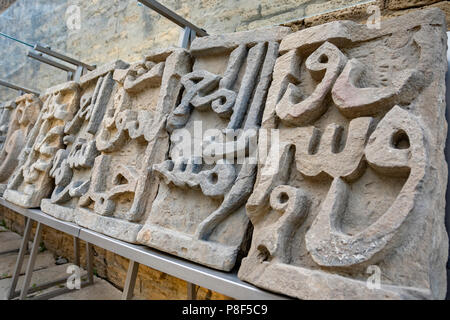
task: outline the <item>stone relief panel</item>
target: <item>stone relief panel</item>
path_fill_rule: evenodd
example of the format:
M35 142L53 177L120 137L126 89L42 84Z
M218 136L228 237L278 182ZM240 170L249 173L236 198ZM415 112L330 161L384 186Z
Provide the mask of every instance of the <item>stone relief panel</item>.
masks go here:
M9 126L11 115L13 112L16 106L16 102L13 100L0 104L0 150L2 150L4 146Z
M42 97L43 106L38 119L29 139L34 137L35 141L30 148L26 147L22 152L23 163L17 169L13 176L10 180L4 194L5 199L20 206L30 208L39 207L42 199L48 197L53 190L54 186L53 179L49 174L58 151L65 148L64 141L64 129L66 124L71 121L78 110L80 97L80 89L78 84L72 81L48 89Z
M247 213L254 226L251 248L248 256L244 258L238 274L240 278L263 288L302 299L379 299L444 298L446 291L446 264L448 252L448 239L444 225L447 170L444 155L446 134L445 105L446 39L445 17L441 10L420 11L381 23L381 29L373 29L348 21L335 22L297 32L284 38L280 45L280 56L277 60L261 127L269 131L266 141L270 151L259 168L254 190L246 205Z
M42 104L41 100L36 96L32 94L26 94L19 97L15 100L15 108L12 113L3 149L0 152L0 196L2 196L10 179L19 163L19 157L25 146L29 143L34 143L35 136L30 135L34 126L38 119ZM29 139L32 141L27 141Z
M151 165L165 160L169 147L169 139L164 127L167 116L175 106L181 90L180 78L190 70L190 58L186 51L178 49L152 53L140 62L133 64L127 69L115 70L112 79L116 84L117 88L107 106L106 111L95 138L96 149L95 160L89 164L92 168L89 183L83 191L75 208L74 219L77 224L90 229L127 242L134 242L158 190L158 185ZM80 159L75 158L73 163L80 163Z
M148 217L138 236L139 243L218 269L230 271L233 267L239 254L247 249L249 221L245 213L245 204L252 190L256 174L256 160L253 164L248 157L251 141L256 139L275 62L278 55L279 41L291 31L287 28L278 27L263 30L197 38L189 49L193 60L192 70L181 78L183 89L182 98L169 116L165 128L170 135L170 147L169 158L154 165L152 170L160 177L159 190Z
M128 64L119 60L100 67L80 78L80 106L74 117L65 124L63 142L65 147L57 151L51 168L49 172L50 177L54 179L55 186L50 198L43 199L41 203L41 211L65 221L74 221L74 210L81 196L85 194L89 188L91 171L94 165L95 158L100 154L97 148L95 139L109 102L116 88L116 83L113 79L114 70L127 68Z

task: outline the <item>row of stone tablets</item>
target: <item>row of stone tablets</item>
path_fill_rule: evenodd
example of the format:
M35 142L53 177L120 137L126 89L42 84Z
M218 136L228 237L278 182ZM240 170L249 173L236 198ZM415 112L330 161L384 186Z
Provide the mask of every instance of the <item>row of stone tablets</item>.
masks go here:
M335 22L292 33L289 28L279 27L195 39L190 50L170 49L153 53L140 62L129 65L121 61L105 65L83 76L79 83L70 82L48 89L42 97L43 105L27 143L22 142L22 162L11 177L4 195L5 199L25 207L40 207L45 213L127 242L143 244L217 269L230 271L243 256L239 278L266 289L302 299L337 298L443 298L446 292L445 267L448 251L448 240L444 225L447 168L443 153L445 142L445 107L446 35L445 16L439 9L421 11L382 23L380 29L373 29L348 21ZM22 124L21 142L30 130Z

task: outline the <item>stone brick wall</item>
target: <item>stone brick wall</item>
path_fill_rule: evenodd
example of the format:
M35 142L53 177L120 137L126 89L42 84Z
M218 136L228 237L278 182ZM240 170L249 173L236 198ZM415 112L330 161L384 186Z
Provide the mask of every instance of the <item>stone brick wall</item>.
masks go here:
M0 30L17 38L33 44L39 43L89 63L99 65L115 59L121 59L128 62L138 61L149 50L178 44L181 28L135 1L114 0L110 1L64 0L3 0L0 4ZM376 4L382 9L382 18L392 17L428 6L436 6L446 11L450 17L448 1L428 0L282 0L275 1L265 0L225 0L221 1L213 0L166 0L161 2L212 34L246 30L281 24L290 25L294 30L338 19L348 19L363 22L368 18L367 7L372 4ZM49 87L65 80L66 76L64 72L26 57L26 53L30 48L0 37L0 71L1 77L22 85L42 91ZM74 14L73 5L80 10L80 29L73 28L67 23ZM0 88L0 102L13 98L16 93L12 90Z
M308 15L303 19L298 20L285 23L283 25L292 27L296 31L305 28L337 20L352 20L361 23L366 23L371 13L368 13L368 6L375 5L379 7L381 12L381 21L412 12L412 11L435 7L439 8L446 13L448 30L450 30L450 4L448 1L434 0L378 0L369 2L358 4L336 11L326 12L325 11L326 3L311 5L313 11L324 12L326 13L315 15L317 14ZM342 1L340 2L344 3L347 1Z
M74 0L70 1L52 0L19 0L11 5L11 1L0 1L0 30L29 42L50 45L53 49L63 52L89 63L98 65L116 59L121 59L130 62L137 61L150 50L177 44L181 29L169 21L134 1L96 1ZM277 1L209 0L166 0L161 2L212 34L245 30L273 25L282 24L297 30L335 20L346 19L364 23L368 17L367 9L369 5L376 4L381 8L382 20L431 6L440 8L447 13L448 26L450 26L450 6L448 1L428 0L382 0L372 1L330 0L281 0ZM41 90L66 80L64 72L39 63L26 57L27 47L0 38L0 74L11 81L22 85ZM187 297L186 282L141 265L139 272L135 293L138 298L149 299L183 299ZM95 269L98 276L105 278L119 288L123 287L128 263L126 259L95 246ZM47 249L59 256L63 256L73 260L72 238L65 234L46 227L43 236L43 241ZM22 233L24 228L24 218L5 208L0 207L0 221L14 231ZM80 10L80 30L70 30L66 24L66 12L70 5L76 5ZM200 287L198 294L199 299L227 299L227 297ZM0 102L14 97L15 92L0 88ZM334 10L344 7L349 7L338 11Z
M115 59L121 59L128 62L139 60L149 50L178 44L181 28L134 0L89 1L83 0L18 0L0 15L0 30L27 42L43 44L86 62L99 65ZM212 34L245 30L280 24L293 21L292 25L298 25L298 21L304 21L305 26L338 17L356 19L367 17L366 10L367 3L380 3L380 7L386 7L392 10L402 11L412 1L388 1L396 4L385 4L385 0L372 1L368 0L245 0L191 0L187 1L173 0L163 0L162 3ZM0 55L5 58L0 60L0 73L3 78L41 91L65 80L65 72L46 65L26 57L27 47L9 40L0 38ZM12 90L0 88L0 102L13 98L16 93ZM78 8L80 15L80 29L71 27L70 22L76 11L72 8ZM362 4L355 8L343 10L345 14L331 13L321 14L342 8ZM420 1L420 5L428 5L436 1Z

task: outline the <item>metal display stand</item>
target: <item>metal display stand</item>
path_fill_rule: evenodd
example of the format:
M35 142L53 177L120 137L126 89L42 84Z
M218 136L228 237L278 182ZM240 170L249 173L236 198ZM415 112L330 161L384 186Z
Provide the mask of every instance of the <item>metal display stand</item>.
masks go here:
M39 61L40 62L45 63L52 66L67 72L67 80L69 81L73 79L73 75L76 73L75 69L71 68L70 67L47 58L42 55L42 53L38 54L35 53L31 51L27 52L27 56Z
M37 54L32 51L28 52L27 56L52 66L58 68L67 72L67 81L73 80L79 83L80 77L88 71L95 70L96 66L87 64L52 50L48 47L45 47L37 44L33 46L33 49L39 53ZM47 55L75 66L75 69L51 59L44 57L43 54Z
M122 296L122 300L128 300L132 298L138 271L139 263L188 282L187 291L188 299L196 300L196 286L201 286L236 299L258 300L289 299L283 296L264 291L252 285L238 279L236 273L229 273L212 269L147 247L124 242L81 227L72 223L61 221L44 213L38 209L25 209L0 198L0 205L5 207L25 216L27 220L25 231L13 275L13 282L9 292L9 299L19 296L21 300L26 298L27 293L38 291L66 281L67 277L29 289L29 286L37 253L39 247L42 231L42 226L46 225L57 230L70 234L74 237L75 260L79 266L79 239L85 241L87 245L86 255L88 280L82 283L82 287L93 284L93 253L92 246L95 245L124 257L130 260ZM23 262L27 245L31 234L32 225L34 221L38 223L33 245L25 275L25 280L20 292L15 291ZM38 299L49 298L70 291L67 287L39 296Z
M158 2L154 0L138 0L139 2L163 16L179 26L185 30L180 38L180 47L185 48L189 48L191 43L195 38L196 36L203 37L209 34L203 29L193 24L182 17L173 11Z
M60 69L67 72L67 81L73 80L79 83L80 77L88 71L93 71L96 67L95 65L89 65L73 58L55 51L50 48L50 47L37 44L34 45L21 40L15 38L0 31L0 35L6 38L17 42L32 48L36 53L30 50L27 54L28 57L38 60L38 61L52 66ZM67 65L46 57L45 58L44 54L52 57L58 60L69 64L75 66L75 69Z
M31 89L26 88L0 79L0 85L17 91L19 92L19 96L24 94L25 93L29 93L34 94L38 96L40 95L40 93Z
M65 283L69 277L65 277L30 288L30 283L42 236L42 232L43 224L68 234L74 237L74 256L75 264L79 266L80 262L79 239L80 227L72 223L60 221L52 217L45 214L41 211L37 209L28 209L20 207L5 200L0 197L0 204L5 207L10 209L26 217L26 225L18 256L13 274L11 287L8 292L7 298L12 299L18 297L22 300L26 298L28 293L30 293L46 289L59 284ZM25 278L21 290L16 291L18 280L22 269L25 256L31 235L32 227L34 222L38 222L37 223L34 239L25 273ZM81 287L93 284L93 261L91 257L92 250L86 250L86 259L88 275L88 280L81 283ZM47 299L65 293L72 291L67 288L62 288L36 297L36 299ZM87 249L92 247L87 242Z

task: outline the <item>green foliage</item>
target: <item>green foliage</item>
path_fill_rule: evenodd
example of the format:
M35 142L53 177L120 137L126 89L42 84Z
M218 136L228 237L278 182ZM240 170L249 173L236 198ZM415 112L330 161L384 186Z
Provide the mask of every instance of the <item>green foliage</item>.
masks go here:
M47 248L45 246L44 242L41 242L39 246L39 247L38 251L41 252L43 252L47 250Z

